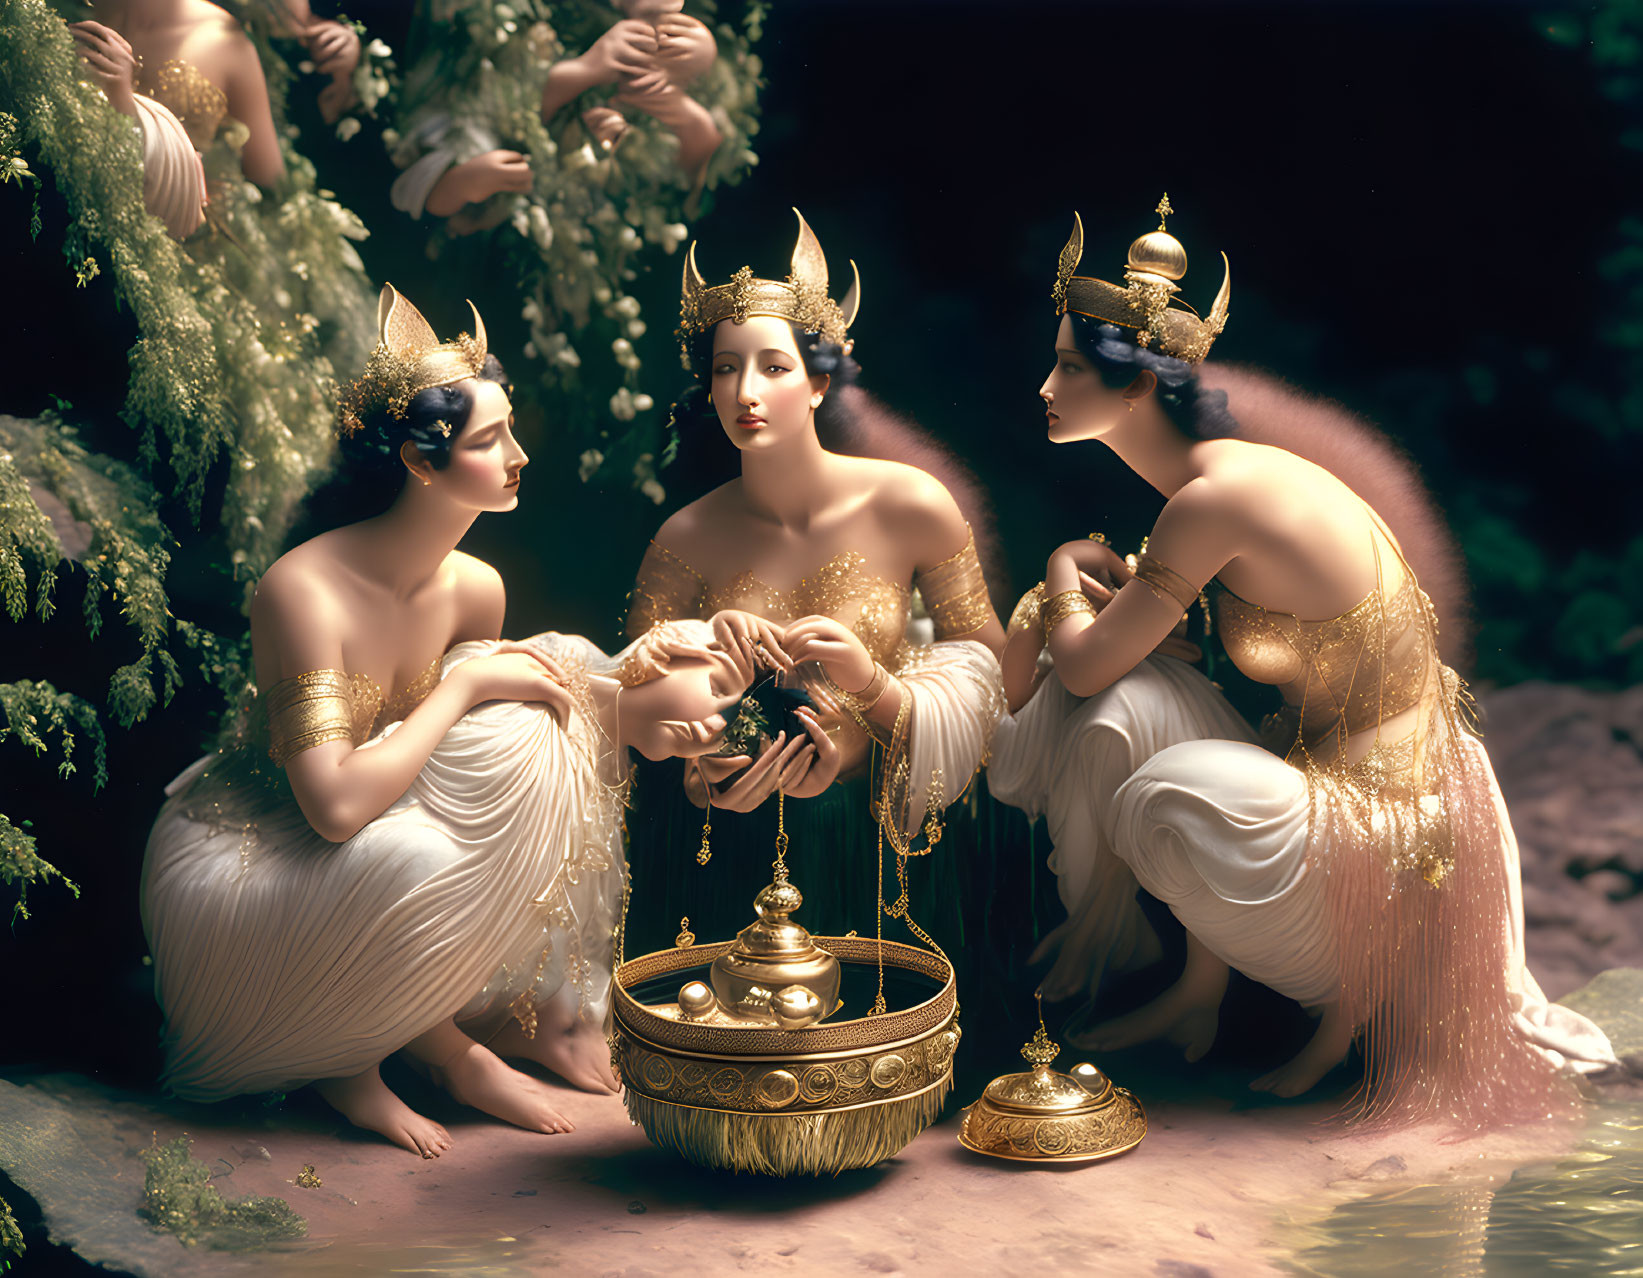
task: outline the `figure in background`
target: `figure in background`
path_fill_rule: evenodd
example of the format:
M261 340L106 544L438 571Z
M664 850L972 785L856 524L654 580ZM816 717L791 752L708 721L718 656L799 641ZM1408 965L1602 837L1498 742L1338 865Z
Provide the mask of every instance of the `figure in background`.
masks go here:
M188 237L204 223L207 194L203 162L189 134L171 108L152 97L135 92L137 56L129 42L116 31L97 22L85 21L70 26L79 54L115 110L136 120L142 135L144 206L164 224L168 233L179 241Z
M939 832L942 811L965 793L982 762L1003 703L996 655L1004 637L989 600L971 522L941 477L890 455L915 457L960 484L957 467L910 428L895 423L849 384L855 375L846 329L857 313L858 281L840 305L829 298L827 262L803 217L787 282L757 278L745 266L726 284L709 288L697 269L693 245L686 262L680 327L686 361L698 384L674 408L689 450L693 432L722 430L738 452L740 474L674 513L661 527L640 566L626 623L630 639L676 618L712 618L718 640L749 668L768 663L806 683L819 706L802 734L778 735L761 754L699 758L685 772L682 789L701 812L693 826L677 780L645 790L633 821L635 952L687 914L698 936L730 935L745 912L743 885L753 885L774 833L773 792L807 800L787 807L792 874L806 894L806 925L816 933L867 926L876 912L873 803L900 839ZM950 846L936 857L915 905L936 935L957 938L961 890ZM879 786L870 797L867 777L876 750ZM760 819L727 820L718 814L761 810Z
M682 12L684 0L618 0L625 17L613 25L586 53L558 61L549 71L542 90L540 113L545 123L552 120L559 110L590 89L617 84L614 106L595 106L581 112L582 122L605 150L614 150L631 127L620 107L639 109L663 123L680 142L676 162L694 196L699 193L709 160L724 138L708 110L684 91L708 73L718 53L712 31L701 21Z
M1360 1035L1367 1065L1356 1112L1377 1121L1434 1119L1469 1128L1566 1112L1571 1097L1557 1070L1606 1068L1615 1056L1598 1028L1546 1000L1525 967L1517 847L1485 750L1466 725L1463 686L1438 652L1438 614L1410 565L1439 560L1437 525L1414 477L1360 426L1352 448L1327 437L1341 416L1255 375L1197 371L1228 316L1230 274L1206 319L1175 300L1187 255L1163 223L1131 245L1123 286L1074 274L1082 253L1081 223L1061 255L1056 283L1056 364L1041 390L1053 443L1098 439L1167 498L1133 573L1106 547L1089 539L1060 546L1013 620L1004 662L1012 715L1001 731L993 788L1031 810L1050 811L1069 918L1052 982L1063 995L1115 964L1158 953L1134 899L1137 883L1169 906L1187 930L1185 970L1156 1001L1085 1034L1084 1045L1106 1051L1167 1034L1195 1058L1212 1044L1230 965L1314 1010L1320 1024L1305 1050L1254 1086L1291 1096L1312 1087ZM1145 656L1213 584L1222 644L1241 672L1280 689L1284 702L1257 740L1209 683L1182 665ZM1033 691L1035 657L1047 644L1055 670ZM1090 589L1102 575L1120 588L1092 603Z
M285 167L274 125L265 78L253 44L233 16L208 0L105 0L95 8L99 20L71 24L82 53L101 76L117 72L131 77L133 89L166 106L182 124L197 152L208 152L225 120L239 121L246 131L239 158L246 178L260 186L271 187L282 177Z
M476 332L442 345L419 314L389 287L382 294L379 343L362 377L344 393L340 426L357 520L299 544L263 576L250 615L259 693L231 743L195 764L170 787L145 856L141 905L165 1021L166 1086L200 1101L311 1084L348 1119L428 1158L450 1147L448 1132L405 1106L381 1081L379 1062L403 1048L458 1100L524 1128L549 1133L570 1130L547 1085L503 1063L502 1055L532 1059L589 1091L615 1090L603 1028L624 875L620 822L631 748L655 759L710 750L746 683L733 661L708 649L706 629L665 632L611 660L582 638L555 634L499 645L505 598L497 572L454 548L480 512L513 509L526 456L513 436L509 395L476 313Z

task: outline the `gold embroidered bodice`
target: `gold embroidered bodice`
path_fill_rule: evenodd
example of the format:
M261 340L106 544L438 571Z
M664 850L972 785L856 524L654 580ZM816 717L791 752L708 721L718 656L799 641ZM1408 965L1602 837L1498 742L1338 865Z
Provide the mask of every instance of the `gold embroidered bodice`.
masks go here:
M640 569L631 600L627 625L628 637L636 637L658 622L685 618L706 619L722 609L744 610L780 623L811 615L826 615L850 627L876 661L894 671L910 615L912 591L909 586L868 571L866 557L855 551L842 551L788 590L776 587L744 569L718 587L710 587L705 577L673 552L652 541ZM972 535L957 554L917 576L914 580L935 627L936 639L957 638L983 627L992 614Z
M390 699L370 676L327 670L308 672L280 681L271 687L263 699L263 727L268 737L267 754L279 767L300 752L334 740L348 740L357 747L412 712L439 683L443 656L437 658Z
M139 91L166 106L182 124L196 150L203 152L209 148L227 111L227 94L216 85L193 63L177 59L168 59L155 74L140 74L136 86Z
M1282 752L1298 745L1321 762L1344 757L1347 740L1416 706L1427 693L1441 689L1440 665L1426 626L1430 606L1411 571L1399 561L1402 579L1388 592L1380 578L1380 535L1376 533L1377 585L1362 601L1337 617L1312 621L1265 609L1221 586L1216 618L1229 659L1249 678L1279 687L1286 706L1271 727L1269 744Z

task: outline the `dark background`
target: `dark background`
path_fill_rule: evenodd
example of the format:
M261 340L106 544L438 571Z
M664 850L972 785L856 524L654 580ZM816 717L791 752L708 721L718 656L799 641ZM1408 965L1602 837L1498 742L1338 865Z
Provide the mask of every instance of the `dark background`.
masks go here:
M1568 593L1552 594L1567 564L1601 575L1637 536L1638 412L1614 331L1639 320L1616 262L1640 185L1635 110L1595 69L1580 15L1550 20L1519 4L788 4L775 6L759 49L767 70L758 166L740 186L718 191L694 229L704 272L717 281L746 261L762 274L785 274L798 204L819 234L839 282L852 256L862 269L863 307L854 331L865 387L934 432L981 476L993 498L1012 582L993 583L1003 611L1057 542L1099 527L1125 547L1146 532L1160 499L1099 446L1050 447L1035 392L1050 365L1053 264L1077 208L1087 229L1083 272L1112 277L1165 189L1178 211L1169 223L1192 257L1184 295L1203 310L1219 285L1218 249L1233 262L1232 318L1214 356L1264 366L1374 418L1413 455L1456 524L1478 580L1478 674L1491 678L1630 679L1628 659L1568 638ZM54 885L30 896L33 917L0 934L0 1064L66 1065L141 1085L155 1077L157 1027L136 906L142 847L165 783L201 751L216 707L208 690L193 685L129 733L111 729L110 785L101 792L0 741L0 811L32 814L42 853L83 886L79 902ZM574 451L552 418L525 423L532 460L517 513L482 519L466 547L497 564L510 588L509 634L573 629L608 644L643 546L668 511L619 486L580 485ZM46 235L29 245L26 198L0 192L9 314L3 411L30 416L61 395L98 447L131 457L135 438L116 423L132 327L104 278L77 292L57 253L48 180ZM370 132L342 146L299 107L292 112L322 179L373 231L361 250L370 274L410 291L441 333L466 321L460 299L473 295L503 356L524 337L503 265L471 252L462 271L428 268L421 228L388 207L389 164ZM121 643L87 643L72 580L63 582L58 621L0 628L0 669L101 700ZM232 629L231 593L195 550L211 535L168 508L180 545L170 584L177 614ZM671 329L679 258L637 285L653 334ZM680 378L665 342L649 350L642 386L665 406ZM398 51L404 44L401 5L348 5ZM730 446L717 435L682 447L721 450L728 475Z

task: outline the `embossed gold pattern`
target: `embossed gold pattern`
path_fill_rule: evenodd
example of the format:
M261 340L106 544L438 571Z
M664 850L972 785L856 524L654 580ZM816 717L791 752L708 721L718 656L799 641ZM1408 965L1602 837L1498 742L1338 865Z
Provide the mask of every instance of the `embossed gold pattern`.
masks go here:
M961 550L918 576L915 582L933 624L936 641L965 637L982 628L993 617L991 605L972 530Z
M1032 1040L1021 1048L1021 1054L1033 1067L1030 1071L999 1076L988 1085L980 1099L967 1109L958 1138L961 1144L977 1153L1022 1161L1082 1162L1115 1156L1135 1147L1147 1133L1147 1120L1142 1106L1129 1091L1115 1086L1093 1065L1079 1064L1070 1075L1050 1069L1060 1049L1049 1037L1043 1021L1040 996L1039 1023Z
M435 659L390 700L372 677L333 670L311 671L278 682L270 688L264 699L269 744L267 754L281 768L296 754L333 740L349 740L357 747L386 726L407 716L439 683L443 657Z
M821 1023L799 1031L680 1020L674 1007L640 1005L630 993L638 985L704 965L729 948L729 942L650 954L620 965L615 978L612 1043L629 1113L656 1143L700 1164L772 1175L829 1174L875 1163L893 1155L937 1116L952 1082L952 1060L960 1035L952 967L935 954L892 942L881 944L865 938L815 938L845 962L875 963L882 947L885 963L941 982L936 996L914 1006L864 1020Z
M1084 251L1082 223L1076 212L1073 234L1059 255L1056 279L1051 293L1057 315L1072 312L1134 331L1137 345L1191 363L1202 361L1227 322L1230 293L1230 266L1223 253L1226 274L1208 318L1201 318L1175 295L1180 291L1175 282L1187 272L1187 257L1179 241L1165 230L1164 220L1172 211L1166 194L1157 209L1161 219L1159 228L1131 242L1123 285L1074 274Z
M772 316L788 320L832 343L843 343L859 308L860 280L852 260L852 283L841 306L828 296L828 267L818 239L796 208L799 230L786 282L756 277L749 266L740 267L727 284L708 287L697 266L694 240L687 252L682 281L680 324L677 333L687 360L689 339L725 320L743 324L750 316Z

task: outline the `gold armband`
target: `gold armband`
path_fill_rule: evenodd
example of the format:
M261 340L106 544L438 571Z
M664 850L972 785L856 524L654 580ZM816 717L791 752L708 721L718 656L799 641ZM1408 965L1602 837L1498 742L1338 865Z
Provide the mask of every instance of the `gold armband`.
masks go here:
M1150 554L1143 552L1133 566L1134 577L1148 586L1163 599L1176 601L1184 614L1198 598L1200 592L1180 574Z
M1042 580L1024 594L1017 604L1010 617L1007 629L1007 637L1011 637L1020 632L1039 628L1045 584Z
M321 669L279 681L268 692L265 701L270 743L268 753L274 763L281 768L298 753L335 740L355 741L353 682L345 672Z
M1096 611L1093 605L1082 590L1068 590L1056 594L1044 603L1041 613L1041 622L1046 641L1057 626L1075 614L1082 613L1094 616Z
M916 582L928 613L932 620L937 641L960 637L973 633L985 626L992 616L991 605L972 533L961 550L927 571L919 574Z

